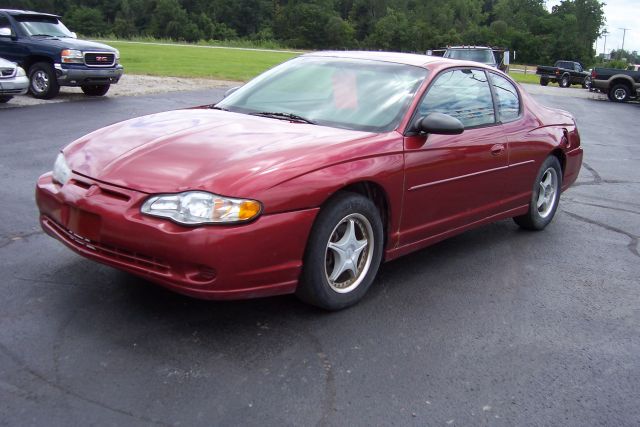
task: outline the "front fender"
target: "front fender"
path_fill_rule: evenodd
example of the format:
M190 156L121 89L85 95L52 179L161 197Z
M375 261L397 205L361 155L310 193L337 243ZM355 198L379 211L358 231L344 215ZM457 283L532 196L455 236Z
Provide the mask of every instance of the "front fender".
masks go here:
M278 184L266 190L257 198L263 202L266 214L270 214L319 207L334 194L344 188L357 183L367 182L379 186L385 194L387 200L390 232L396 231L399 227L403 194L404 172L404 156L403 152L397 152L356 159L318 169Z

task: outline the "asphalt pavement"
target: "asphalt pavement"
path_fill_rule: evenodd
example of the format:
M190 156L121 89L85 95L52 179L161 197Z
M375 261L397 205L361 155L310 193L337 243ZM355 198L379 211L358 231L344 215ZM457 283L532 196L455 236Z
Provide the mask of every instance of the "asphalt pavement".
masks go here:
M417 425L494 425L630 426L640 424L640 181L640 105L552 95L533 95L544 104L569 110L577 117L586 160L577 184L563 195L556 218L544 232L524 232L509 220L483 227L384 265L368 296L356 307L332 314L306 306L291 296L236 302L207 302L176 295L128 274L81 258L39 230L33 192L37 176L51 169L58 150L72 140L98 128L134 116L214 102L222 96L222 89L146 96L96 99L0 110L0 278L0 425L18 426L119 425L257 425Z

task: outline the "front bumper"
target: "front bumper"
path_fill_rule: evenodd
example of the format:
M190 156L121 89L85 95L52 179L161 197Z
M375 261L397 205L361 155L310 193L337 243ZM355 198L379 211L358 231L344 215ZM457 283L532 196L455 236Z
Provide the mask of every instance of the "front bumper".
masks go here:
M20 77L15 77L8 79L0 79L0 95L5 96L23 95L27 92L29 85L29 79L25 76Z
M57 76L58 84L62 86L102 85L109 84L117 84L124 72L124 67L118 63L114 67L104 68L90 68L82 65L78 66L69 66L65 65L64 67L60 64L54 64L55 71Z
M71 180L63 186L53 182L50 172L39 177L36 189L36 200L40 213L41 226L46 233L57 239L82 256L140 276L180 293L207 299L240 299L291 293L295 291L302 264L303 254L311 227L318 210L313 209L262 216L252 223L235 226L216 226L184 227L168 221L140 214L140 206L149 195L105 184L74 174Z

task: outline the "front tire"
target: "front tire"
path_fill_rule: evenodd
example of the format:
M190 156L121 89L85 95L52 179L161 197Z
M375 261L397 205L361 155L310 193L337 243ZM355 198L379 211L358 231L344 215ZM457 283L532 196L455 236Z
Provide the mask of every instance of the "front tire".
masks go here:
M381 261L384 240L383 227L378 210L371 200L359 194L344 192L334 196L320 212L310 234L305 255L300 283L295 294L305 302L329 310L339 310L352 305L361 300L373 282Z
M591 90L591 78L589 77L585 77L585 78L583 81L582 86L584 89L588 89Z
M51 99L58 95L60 89L55 72L51 64L44 62L40 62L31 66L29 73L29 78L30 82L29 91L34 98L43 99Z
M12 96L0 96L0 103L6 103L14 97Z
M85 85L81 86L82 91L88 96L104 96L108 91L110 87L110 83L105 85Z
M563 75L559 83L559 86L563 88L568 88L570 85L570 77L567 75Z
M525 215L514 217L514 221L522 228L530 230L542 230L550 223L554 216L558 206L562 182L562 172L560 164L558 160L555 156L549 156L543 163L536 177L533 187L532 195L529 206L529 210Z

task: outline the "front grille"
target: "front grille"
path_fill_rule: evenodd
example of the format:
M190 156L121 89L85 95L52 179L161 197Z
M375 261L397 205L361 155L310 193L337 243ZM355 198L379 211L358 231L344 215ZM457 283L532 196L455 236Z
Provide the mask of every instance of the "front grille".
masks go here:
M85 65L92 67L112 67L115 63L115 54L106 52L86 52L84 55Z
M11 78L15 76L17 69L18 68L0 68L0 78Z
M152 270L158 273L166 275L170 273L170 267L164 260L105 244L96 242L81 236L63 227L51 219L44 217L44 222L53 229L70 244L75 247L100 255L114 262L128 266L138 267L147 270Z

